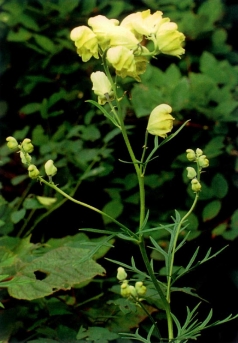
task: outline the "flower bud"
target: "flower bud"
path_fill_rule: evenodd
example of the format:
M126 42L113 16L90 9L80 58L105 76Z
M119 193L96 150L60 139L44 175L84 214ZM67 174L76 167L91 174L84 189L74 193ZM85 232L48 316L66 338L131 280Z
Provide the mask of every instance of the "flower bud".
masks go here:
M195 178L191 180L192 190L197 193L198 192L200 191L202 187L199 181Z
M162 104L158 106L151 112L149 119L147 127L147 129L150 134L159 136L166 139L167 133L171 131L173 127L173 122L174 118L171 115L172 109L169 105L165 104Z
M140 281L136 282L135 287L135 288L138 296L142 296L145 295L147 289L145 285L143 285L143 282Z
M128 286L128 287L130 295L136 298L137 298L137 293L135 287L131 285Z
M31 157L28 153L23 153L25 152L20 151L20 155L21 161L23 164L30 164L32 158Z
M14 137L10 136L6 138L8 148L12 150L14 150L18 149L18 143L16 139Z
M196 155L194 151L195 150L189 149L187 149L186 152L187 152L187 156L186 156L189 161L191 162L195 162L196 160Z
M128 280L124 280L122 284L121 285L121 293L122 297L129 297L130 295L130 289L128 284Z
M190 180L191 179L195 178L197 174L195 169L191 167L188 167L186 168L187 172L187 176Z
M93 84L93 88L92 88L95 94L98 95L98 103L102 105L104 105L107 101L115 99L114 98L114 94L112 90L112 86L108 78L104 72L98 71L97 72L93 72L90 77Z
M201 155L200 157L199 155L198 162L198 163L201 168L205 168L209 166L209 161L206 156L207 155Z
M21 146L24 151L24 152L29 153L33 152L34 148L33 144L32 144L30 139L29 138L25 138L21 144Z
M39 176L40 172L39 171L35 165L31 164L28 168L28 174L30 178L35 179Z
M126 279L127 277L127 273L126 273L124 268L123 267L119 267L117 270L117 279L120 281L122 281Z
M54 166L53 161L54 160L48 160L45 164L45 171L47 175L48 176L52 177L53 176L57 173L57 168Z
M203 151L201 149L197 148L196 150L196 154L198 157L202 155L203 153Z

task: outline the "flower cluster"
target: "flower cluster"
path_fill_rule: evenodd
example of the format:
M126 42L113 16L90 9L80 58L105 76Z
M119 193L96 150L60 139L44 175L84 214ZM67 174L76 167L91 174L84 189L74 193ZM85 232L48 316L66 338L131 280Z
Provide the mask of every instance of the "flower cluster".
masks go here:
M147 289L146 288L142 281L137 281L135 284L135 286L129 285L129 281L127 279L126 281L127 275L127 273L126 273L124 268L120 267L119 267L117 271L117 279L122 282L121 285L121 293L122 297L135 299L140 301L142 300L140 297L145 295Z
M198 167L198 171L199 175L203 168L207 168L209 165L209 161L206 156L201 149L197 148L196 151L189 149L186 150L187 155L187 159L191 162L196 162ZM191 187L194 192L196 193L200 192L202 187L200 181L199 183L199 178L196 171L193 167L188 167L186 168L187 172L187 176L191 181Z
M93 57L97 59L104 54L107 60L113 67L118 75L123 78L129 75L139 81L139 75L145 72L148 59L161 53L180 57L184 52L182 44L185 39L183 33L179 32L176 23L170 22L170 18L163 18L163 12L157 11L152 15L149 9L145 11L131 14L124 18L121 23L115 19L109 19L101 15L89 18L88 22L88 26L81 26L74 28L71 32L70 37L75 43L78 54L85 63ZM153 42L153 46L152 50L147 49L146 45L147 41Z
M40 172L37 167L33 164L31 162L32 158L30 154L34 151L34 147L29 138L26 138L19 144L15 138L11 136L10 136L6 138L8 148L14 151L18 150L22 163L27 165L28 169L28 174L31 179L36 179L40 176ZM57 169L54 165L52 160L48 160L45 164L45 171L50 180L51 182L52 180L52 176L56 175Z

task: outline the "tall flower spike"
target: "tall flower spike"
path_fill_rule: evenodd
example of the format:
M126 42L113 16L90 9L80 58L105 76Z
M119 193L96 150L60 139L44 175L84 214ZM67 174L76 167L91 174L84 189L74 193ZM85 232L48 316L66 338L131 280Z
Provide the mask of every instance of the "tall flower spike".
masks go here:
M148 132L153 135L159 136L163 138L166 138L167 134L168 133L172 130L173 126L173 121L174 119L170 113L172 112L172 108L168 105L166 104L162 104L158 106L151 112L149 119L147 127Z

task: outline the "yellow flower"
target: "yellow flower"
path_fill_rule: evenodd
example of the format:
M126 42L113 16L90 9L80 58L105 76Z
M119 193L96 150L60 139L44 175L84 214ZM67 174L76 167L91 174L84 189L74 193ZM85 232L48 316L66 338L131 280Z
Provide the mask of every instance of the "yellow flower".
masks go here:
M117 272L117 279L120 281L122 281L126 279L127 278L127 274L124 268L122 267L118 267Z
M14 137L10 136L6 138L8 148L12 150L14 150L18 149L18 143L16 139Z
M70 37L75 43L76 48L77 46L77 51L78 55L82 57L83 62L87 62L92 56L97 59L99 58L98 53L98 42L97 38L95 34L91 29L86 26L75 27L71 32Z
M57 169L54 165L53 160L48 160L45 164L45 171L47 175L47 176L51 177L55 175L57 173Z
M202 186L201 185L199 181L195 178L191 180L192 189L195 193L199 193L197 192L201 191Z
M186 150L187 154L186 156L189 161L191 162L195 162L196 160L196 156L195 151L191 149L188 149Z
M182 43L185 39L185 35L177 30L177 26L175 23L168 21L170 20L169 18L165 18L162 23L159 27L157 32L156 33L157 46L159 50L159 52L166 54L175 56L180 57L180 55L184 54L185 50L181 47Z
M147 127L147 129L150 134L159 136L166 139L167 133L171 131L173 127L173 122L174 118L171 115L172 109L169 105L165 104L162 104L158 106L151 112L149 119Z
M29 164L28 170L28 174L30 178L35 179L39 176L40 172L39 171L35 165L31 164L30 166Z
M115 19L109 19L104 16L100 15L97 16L89 18L88 23L88 25L93 28L92 29L97 38L99 44L103 50L104 50L109 47L110 40L111 36L110 34L111 32L114 28L115 27L119 25L119 21Z
M131 30L140 41L144 35L147 37L156 32L161 22L163 13L160 11L156 11L152 16L150 10L147 10L142 12L133 13L124 18L121 23L121 26L125 27Z
M23 147L24 152L29 153L33 152L34 148L33 144L32 144L30 139L29 138L25 138L21 144L22 149Z
M108 50L107 53L107 58L108 62L112 64L112 65L115 69L117 74L123 78L127 76L129 72L130 73L134 73L136 72L136 68L134 56L133 51L132 51L125 47L121 46L116 46L118 47L113 47Z
M104 72L98 71L91 74L91 80L93 84L93 88L92 88L95 94L98 95L98 103L102 105L103 105L109 100L113 100L114 96L114 94L112 90L112 86L108 78Z
M197 174L194 168L192 167L188 167L186 168L187 172L187 177L190 179L192 179L196 177L197 175Z

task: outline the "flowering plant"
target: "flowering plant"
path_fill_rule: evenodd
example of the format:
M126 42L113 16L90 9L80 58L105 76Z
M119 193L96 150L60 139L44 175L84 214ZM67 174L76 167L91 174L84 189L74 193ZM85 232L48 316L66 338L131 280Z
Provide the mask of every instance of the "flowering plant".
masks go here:
M132 303L142 310L151 321L151 327L146 338L142 337L138 330L134 333L120 333L121 337L127 337L143 342L151 342L151 337L155 337L157 341L186 342L190 339L196 339L203 329L220 324L235 318L230 316L223 320L208 325L212 315L212 310L203 322L199 322L194 318L198 308L198 304L193 310L187 309L187 317L183 325L173 313L171 295L176 281L191 270L209 260L218 254L211 255L210 249L203 259L195 264L198 249L194 252L185 268L176 269L174 264L176 252L182 248L188 237L189 233L185 234L187 219L194 209L202 189L201 180L201 174L209 165L209 161L201 149L186 149L188 161L195 164L195 168L191 166L187 167L187 176L191 183L191 189L194 194L194 199L188 212L182 216L176 211L172 224L164 225L157 227L148 227L149 210L147 208L144 180L147 166L155 157L157 150L170 141L186 126L187 121L176 131L171 133L175 119L172 115L172 108L167 104L160 104L151 111L145 131L145 138L140 159L136 158L130 142L121 109L121 98L118 94L117 78L131 77L140 82L140 75L144 73L150 60L161 53L181 58L185 51L182 45L185 39L183 33L179 32L176 24L171 22L169 18L163 18L163 13L158 11L153 14L148 11L134 13L123 19L121 23L115 19L109 19L101 15L88 19L88 26L81 26L73 29L70 37L74 41L77 51L83 62L87 62L93 57L102 60L103 71L96 71L91 74L92 88L98 101L88 100L96 107L112 122L121 133L130 157L129 163L133 165L137 179L140 197L139 214L139 221L137 227L134 231L107 213L84 202L77 200L66 193L52 181L58 169L50 158L45 164L45 173L49 179L43 177L38 169L32 162L31 154L34 148L30 139L26 138L19 144L15 138L11 136L7 138L7 144L10 149L19 152L23 164L27 165L29 177L42 183L53 189L69 200L77 204L88 208L108 218L118 226L119 230L103 230L104 234L108 235L108 241L114 236L128 241L138 246L145 266L145 270L138 269L133 258L130 265L120 261L110 260L118 266L117 278L120 284L120 294L126 300L128 304ZM149 257L147 241L148 235L153 249L164 257L165 267L165 279L161 278ZM164 229L170 236L169 246L165 250L152 236L152 232ZM160 330L160 323L152 314L162 309L165 313L167 328L167 337L162 337ZM148 145L149 134L154 137L154 148L149 150ZM135 275L135 279L128 279L129 274ZM88 230L99 234L97 229ZM195 294L190 290L191 295ZM147 304L152 305L152 309Z

